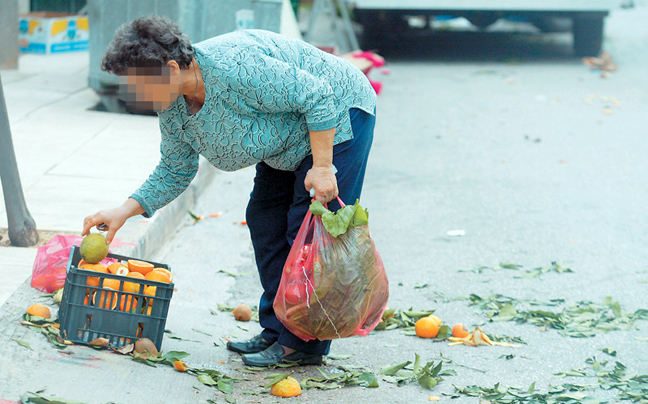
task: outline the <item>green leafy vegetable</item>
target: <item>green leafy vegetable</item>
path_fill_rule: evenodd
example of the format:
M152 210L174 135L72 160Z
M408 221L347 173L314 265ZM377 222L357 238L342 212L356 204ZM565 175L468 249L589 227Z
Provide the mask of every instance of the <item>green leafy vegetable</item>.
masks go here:
M360 227L368 225L368 212L359 205L359 201L358 199L354 205L347 205L341 208L335 213L332 212L323 206L321 202L317 201L313 201L310 206L311 213L316 216L321 216L322 222L327 231L334 237L338 236L345 233L349 227Z

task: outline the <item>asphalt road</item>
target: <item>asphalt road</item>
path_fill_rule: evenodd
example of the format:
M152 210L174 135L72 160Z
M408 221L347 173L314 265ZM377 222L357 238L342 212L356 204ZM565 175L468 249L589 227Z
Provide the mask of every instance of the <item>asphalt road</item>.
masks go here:
M385 84L378 103L376 135L361 203L370 210L370 228L386 267L390 283L390 308L432 310L447 324L479 325L490 335L516 337L527 343L517 348L452 346L403 334L400 330L378 331L366 337L334 341L331 353L347 359L329 359L323 369L333 373L338 365L357 366L377 374L383 366L413 360L416 354L456 372L428 391L413 382L400 388L379 377L380 388L349 387L326 391L311 389L289 402L340 403L422 403L437 395L443 402L478 403L480 398L462 395L451 401L456 386L534 386L541 395L562 384L598 383L596 378L556 378L555 373L588 366L587 358L621 362L631 371L648 374L648 322L642 319L626 330L601 333L589 338L570 338L552 328L511 321L492 322L465 297L501 295L513 298L518 314L539 308L560 313L576 302L591 301L606 309L602 299L610 295L627 313L648 308L647 196L648 139L646 127L648 45L647 9L615 12L608 20L605 46L620 68L605 80L570 55L570 35L469 34L451 33L417 37L406 43L379 51L387 58L390 74L372 73L372 78ZM252 183L253 169L217 175L191 212L206 218L194 224L192 218L161 249L156 260L172 266L177 290L171 304L163 350L187 351L189 366L214 368L226 374L250 378L237 384L228 396L168 367L149 367L115 354L78 346L60 354L38 335L30 337L31 350L9 340L2 350L10 374L0 382L1 398L14 398L26 391L49 386L45 393L88 403L168 403L209 402L266 403L283 402L260 387L269 373L294 371L297 379L320 374L312 367L245 374L238 356L224 349L224 338L246 338L260 332L258 323L236 323L229 312L219 310L218 305L257 304L261 289L255 270L247 226L241 224ZM535 268L550 267L553 262L574 270L570 273L547 272L542 278L519 278ZM619 391L588 388L585 394L614 402ZM492 270L502 262L523 266L517 270ZM563 298L556 306L532 306L529 301L547 302ZM450 237L448 231L463 230L464 236ZM607 348L617 352L615 358L600 350ZM34 293L22 288L16 293Z
M600 333L590 338L569 338L552 329L512 322L492 322L462 297L499 295L544 302L558 298L566 299L560 306L547 308L556 312L580 301L600 303L609 295L629 312L648 308L647 190L646 185L648 139L646 130L647 84L644 72L648 63L646 9L616 12L608 20L605 45L620 69L605 80L570 54L570 35L558 34L543 37L508 33L415 35L411 41L379 50L388 60L389 75L374 71L370 77L385 84L378 103L376 135L361 203L370 210L370 227L386 266L390 282L390 308L433 309L447 324L481 325L486 333L519 337L527 343L519 348L453 346L405 335L398 330L375 332L368 337L334 341L332 353L352 356L345 360L329 360L326 370L340 365L358 365L376 373L384 366L413 359L416 352L425 360L451 359L444 367L457 371L430 392L413 383L400 388L381 380L379 389L349 388L330 391L308 390L298 402L427 402L432 394L448 401L456 386L528 386L534 382L542 394L552 385L583 382L580 378L557 379L553 374L583 366L589 357L619 361L640 374L648 373L647 321L639 321L629 330ZM227 314L209 315L219 304L256 303L261 290L254 268L252 252L246 229L240 224L252 183L253 169L221 174L203 195L195 213L205 216L217 211L224 214L181 229L161 259L176 268L179 291L175 298L184 309L171 312L168 327L187 330L189 321L203 315L214 338L252 336L260 330L256 323L241 331ZM275 402L275 397L240 394L241 390L261 391L262 375L235 387L236 402ZM222 347L207 346L193 350L200 357L206 354L223 357L229 369L241 369L241 364ZM532 269L551 266L553 262L573 269L573 273L547 273L541 278L517 278ZM495 267L502 262L522 265L520 270L457 271L481 267ZM614 399L616 393L595 389L586 391L591 397ZM296 377L317 376L315 369L297 370ZM479 398L463 396L452 402L477 403ZM618 352L614 359L599 350L610 347ZM452 230L464 230L465 236L447 236ZM232 277L219 270L239 272L242 276Z

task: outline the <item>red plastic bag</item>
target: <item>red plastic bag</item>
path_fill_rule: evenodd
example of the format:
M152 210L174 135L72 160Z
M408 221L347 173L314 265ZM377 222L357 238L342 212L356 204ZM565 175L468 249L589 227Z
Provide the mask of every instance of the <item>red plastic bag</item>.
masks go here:
M350 224L335 237L325 228L321 216L316 216L309 210L301 226L285 264L280 284L273 305L277 318L294 334L303 340L325 340L355 336L367 336L380 321L388 300L388 282L383 263L370 235L368 225L353 226L353 217L347 218ZM359 213L366 218L366 210ZM336 215L328 211L329 218ZM357 203L351 207L362 208ZM354 216L350 209L347 215Z
M68 235L56 235L46 244L38 248L33 267L32 275L31 286L42 292L51 293L59 289L64 286L69 255L72 245L80 246L83 237L81 236L66 234ZM116 248L122 245L134 245L130 243L124 243L119 240L114 239L110 246ZM117 260L107 258L101 262L107 265Z
M70 251L72 245L80 245L83 237L75 235L56 235L46 244L38 248L33 268L32 275L31 286L42 292L51 293L63 287L65 282L67 265Z

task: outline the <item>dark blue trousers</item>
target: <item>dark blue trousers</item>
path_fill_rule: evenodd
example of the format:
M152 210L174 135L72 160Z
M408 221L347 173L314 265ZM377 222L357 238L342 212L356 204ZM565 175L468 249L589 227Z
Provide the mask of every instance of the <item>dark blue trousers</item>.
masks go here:
M260 324L263 328L262 336L266 341L275 342L302 352L325 355L329 352L330 342L317 340L306 342L297 337L287 330L274 314L273 303L281 278L283 268L291 247L311 202L311 198L304 185L304 179L313 162L312 155L304 159L296 171L292 172L273 169L265 163L257 164L254 186L246 212L246 218L251 237L260 278L264 292L261 297L259 307ZM333 163L338 171L336 175L340 200L351 205L360 198L368 157L372 142L375 123L375 116L358 109L350 109L350 116L354 138L334 146L333 153ZM335 199L327 205L330 210L335 211L340 207Z

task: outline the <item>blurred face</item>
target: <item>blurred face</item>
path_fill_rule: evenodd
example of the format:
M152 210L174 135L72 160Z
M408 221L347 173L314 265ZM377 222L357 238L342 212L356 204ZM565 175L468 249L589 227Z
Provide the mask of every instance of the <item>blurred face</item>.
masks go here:
M173 67L163 66L164 67L146 68L129 68L126 75L120 77L120 81L127 103L134 105L136 109L161 111L167 108L177 99L180 94L180 83L179 76Z

